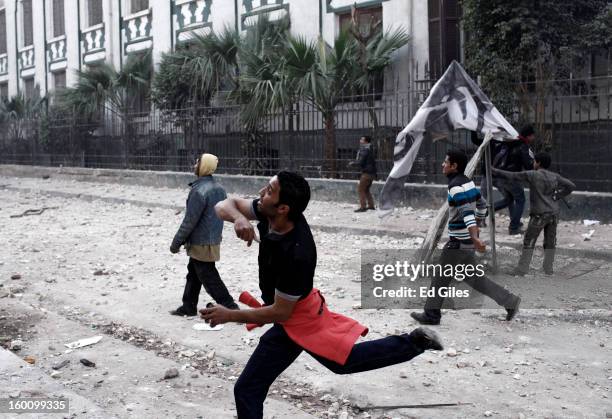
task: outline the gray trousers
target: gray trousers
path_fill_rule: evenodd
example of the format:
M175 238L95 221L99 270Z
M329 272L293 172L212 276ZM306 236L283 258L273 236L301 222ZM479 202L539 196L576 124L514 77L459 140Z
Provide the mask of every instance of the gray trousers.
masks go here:
M528 227L525 233L522 252L519 261L518 270L527 274L532 258L536 242L543 229L544 232L544 256L543 269L545 273L550 274L553 272L553 266L556 244L556 237L558 218L556 214L548 213L543 214L531 214Z

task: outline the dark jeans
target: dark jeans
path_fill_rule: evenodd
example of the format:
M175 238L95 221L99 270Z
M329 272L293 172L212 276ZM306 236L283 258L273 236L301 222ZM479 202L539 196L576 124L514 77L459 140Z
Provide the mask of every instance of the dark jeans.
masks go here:
M558 217L551 213L549 214L538 214L531 215L527 229L524 237L523 248L519 262L518 270L524 273L528 272L530 263L532 258L536 242L543 229L544 231L544 255L543 270L547 273L552 273L556 244L556 236Z
M234 392L238 416L239 419L263 418L263 404L270 386L281 373L292 364L304 349L290 339L282 326L275 324L261 337L257 347L251 356L235 385ZM345 364L341 365L309 352L317 361L336 374L349 374L372 370L405 362L423 353L423 349L412 342L409 335L404 334L355 344Z
M215 266L215 262L204 262L189 258L188 269L183 297L183 307L188 310L196 310L198 302L200 291L203 285L207 293L219 304L232 309L238 307L234 300L229 293L218 272Z
M525 204L525 198L524 189L521 183L519 182L503 180L494 178L493 181L494 187L495 185L504 197L494 203L494 210L497 211L508 207L509 211L510 221L509 230L518 230L520 227L520 223Z
M464 279L465 283L475 290L493 299L496 303L505 308L513 307L517 297L501 286L486 277L479 277L471 276ZM464 244L456 240L449 240L444 247L441 255L437 263L443 266L448 264L455 265L459 264L468 265L476 265L473 245ZM442 287L448 287L453 279L453 276L437 276L432 279L430 287L436 289L435 296L427 298L425 305L425 312L428 317L439 320L441 317L441 308L444 301L444 297L439 296L437 290Z
M374 179L373 175L366 173L362 173L359 181L358 188L358 192L360 204L360 208L366 208L366 202L367 204L367 208L374 208L375 206L373 197L370 191L370 189Z

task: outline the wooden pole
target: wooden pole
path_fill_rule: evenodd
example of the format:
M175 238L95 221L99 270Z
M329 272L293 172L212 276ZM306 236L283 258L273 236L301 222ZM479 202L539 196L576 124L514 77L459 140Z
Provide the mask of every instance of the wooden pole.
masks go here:
M491 150L488 142L485 149L485 175L487 180L486 184L487 190L487 206L489 222L490 244L491 248L492 272L497 272L497 261L495 235L495 217L493 193L491 162Z

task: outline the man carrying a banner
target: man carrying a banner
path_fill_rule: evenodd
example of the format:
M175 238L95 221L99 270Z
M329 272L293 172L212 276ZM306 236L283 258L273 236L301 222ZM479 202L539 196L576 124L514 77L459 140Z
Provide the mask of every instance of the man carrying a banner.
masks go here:
M449 151L442 165L443 174L448 177L448 199L449 211L448 226L449 240L444 247L438 263L442 266L454 265L476 266L474 250L485 252L485 244L479 239L479 230L475 218L476 204L480 197L480 193L473 181L463 174L469 159L463 151ZM506 320L511 321L517 313L521 299L494 282L484 276L468 276L464 280L470 287L491 298L507 310ZM430 286L435 291L426 300L424 313L412 312L411 316L421 324L436 325L440 323L441 315L441 309L444 299L443 293L438 290L446 289L454 278L449 275L435 275Z

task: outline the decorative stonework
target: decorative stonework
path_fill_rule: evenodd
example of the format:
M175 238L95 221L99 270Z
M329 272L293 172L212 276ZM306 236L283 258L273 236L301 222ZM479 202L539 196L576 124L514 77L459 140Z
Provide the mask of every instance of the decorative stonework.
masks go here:
M105 52L105 27L103 23L85 29L82 33L81 40L82 58L85 63L90 63L104 60L106 56Z
M242 6L243 8L241 16L241 25L243 30L252 25L260 15L266 14L271 20L277 20L289 14L289 4L284 3L284 0L242 0Z
M377 6L384 2L389 0L326 0L326 7L327 13L343 13L350 12L352 6L356 4L358 8Z
M66 36L62 34L62 36L52 39L47 42L47 54L49 64L61 61L66 60Z
M33 45L26 47L19 50L19 55L18 64L21 71L29 69L35 67L35 61L34 46Z
M0 55L0 75L8 74L8 54L5 53Z
M210 21L211 11L213 0L175 0L173 10L173 18L175 26L175 38L177 42L181 42L189 40L193 34L198 34L202 35L207 33L211 30L212 24Z
M123 21L123 28L125 40L125 45L126 49L131 45L140 43L151 40L151 33L152 11L148 9L125 17ZM147 42L147 44L152 44L151 42Z

